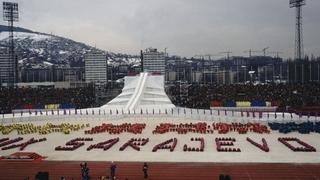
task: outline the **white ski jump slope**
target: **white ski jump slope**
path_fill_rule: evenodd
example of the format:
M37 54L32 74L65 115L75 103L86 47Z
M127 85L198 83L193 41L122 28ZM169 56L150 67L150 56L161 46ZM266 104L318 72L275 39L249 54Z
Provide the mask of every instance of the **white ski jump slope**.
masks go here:
M103 109L115 109L122 110L126 112L129 111L133 112L135 110L147 110L150 112L155 109L164 111L166 109L170 109L175 107L171 102L164 90L164 75L150 75L147 73L142 73L138 76L129 76L125 77L125 85L123 89L121 94L111 101L105 105L100 108Z

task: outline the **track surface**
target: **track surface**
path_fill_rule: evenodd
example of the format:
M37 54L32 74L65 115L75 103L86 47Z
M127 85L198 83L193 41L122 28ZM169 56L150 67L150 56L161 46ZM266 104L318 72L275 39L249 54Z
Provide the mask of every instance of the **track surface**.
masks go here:
M296 179L303 180L313 180L320 179L320 164L281 164L259 163L253 163L249 164L243 163L148 163L149 167L149 180L158 180L162 179L169 180L211 180L219 179L219 174L229 174L233 180L243 179L262 180L292 180ZM49 172L49 180L59 180L61 176L66 177L67 180L73 179L76 180L80 179L80 162L71 161L53 161L31 162L8 162L0 161L0 180L22 180L28 177L33 180L36 173L40 171L45 171ZM127 178L130 180L138 180L143 179L142 167L143 163L137 162L116 162L117 166L116 175L118 180L123 180ZM87 162L88 164L91 180L96 180L101 176L110 174L110 162Z

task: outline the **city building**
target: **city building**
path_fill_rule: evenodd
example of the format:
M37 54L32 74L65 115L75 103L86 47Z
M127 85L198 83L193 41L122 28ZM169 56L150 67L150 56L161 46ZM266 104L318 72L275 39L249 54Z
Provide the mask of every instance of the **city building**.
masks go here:
M107 59L105 54L103 53L96 52L92 52L85 55L85 81L88 83L93 82L98 83L96 82L102 83L106 83L107 81L107 67L108 69L107 63Z
M1 51L0 54L0 86L13 86L16 82L16 61L10 61L10 58L8 53Z
M19 72L20 72L20 82L26 83L31 82L79 82L84 81L84 67L58 67L55 65L51 66L53 67L44 67L46 68L38 67L40 68L32 67L22 67Z
M158 52L157 49L153 48L149 48L144 52L142 52L143 65L143 71L146 72L157 73L161 74L165 74L165 65L166 67L165 58L166 56L164 52Z

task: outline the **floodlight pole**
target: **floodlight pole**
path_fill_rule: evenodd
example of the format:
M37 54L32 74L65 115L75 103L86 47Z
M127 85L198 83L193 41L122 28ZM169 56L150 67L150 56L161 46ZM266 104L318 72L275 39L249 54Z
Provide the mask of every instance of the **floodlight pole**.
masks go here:
M3 17L5 21L8 21L9 39L9 47L8 49L10 69L9 72L9 79L8 86L15 86L18 81L18 63L16 57L15 59L14 46L14 39L13 34L14 30L13 23L14 21L18 21L18 5L17 3L7 2L3 2L3 9L4 17Z
M302 14L301 16L302 11L300 10L302 10L301 6L296 6L296 41L295 39L296 43L296 50L295 54L297 59L301 60L303 52L302 47L302 23L301 25L302 21Z
M290 8L296 8L296 23L295 40L295 59L298 60L302 60L303 56L304 56L303 43L302 25L302 5L303 7L306 3L306 0L290 0Z
M14 68L12 72L10 73L13 73L12 76L10 75L13 79L13 86L17 81L17 62L15 62L14 53L14 45L13 28L13 7L11 7L10 10L10 18L8 22L9 32L9 57L10 63L14 63L12 64Z

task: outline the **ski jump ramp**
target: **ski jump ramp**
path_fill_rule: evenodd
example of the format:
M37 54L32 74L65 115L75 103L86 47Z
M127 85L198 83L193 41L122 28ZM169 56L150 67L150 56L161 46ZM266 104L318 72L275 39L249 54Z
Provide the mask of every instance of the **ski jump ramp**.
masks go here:
M138 76L125 76L125 84L122 93L105 105L100 108L107 109L116 109L126 111L134 111L141 110L145 111L146 110L150 112L150 113L155 110L165 111L166 109L170 109L175 107L170 100L166 94L164 90L164 75L151 75L147 73L142 73Z

